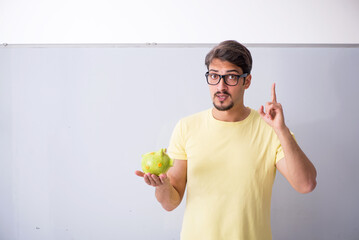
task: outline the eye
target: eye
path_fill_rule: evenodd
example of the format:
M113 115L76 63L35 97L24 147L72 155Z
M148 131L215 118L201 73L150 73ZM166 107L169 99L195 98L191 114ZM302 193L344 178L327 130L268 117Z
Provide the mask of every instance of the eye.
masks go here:
M216 74L209 74L209 77L212 79L218 79L219 76Z
M231 80L236 80L237 79L237 75L230 75L232 74L228 75L228 79Z

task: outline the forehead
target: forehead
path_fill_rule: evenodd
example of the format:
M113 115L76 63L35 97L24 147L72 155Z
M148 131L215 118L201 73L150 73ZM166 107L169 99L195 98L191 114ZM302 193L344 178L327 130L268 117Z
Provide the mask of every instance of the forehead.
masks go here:
M242 73L242 69L238 66L227 61L224 61L217 58L214 58L209 65L209 70L223 71L234 70L239 71L237 72Z

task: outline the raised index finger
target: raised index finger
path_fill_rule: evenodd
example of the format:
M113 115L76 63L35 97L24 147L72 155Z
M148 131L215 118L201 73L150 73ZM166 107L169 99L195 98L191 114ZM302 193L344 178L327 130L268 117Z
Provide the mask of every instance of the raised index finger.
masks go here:
M276 95L275 87L275 83L272 84L272 89L271 93L272 97L272 102L276 103L277 102Z

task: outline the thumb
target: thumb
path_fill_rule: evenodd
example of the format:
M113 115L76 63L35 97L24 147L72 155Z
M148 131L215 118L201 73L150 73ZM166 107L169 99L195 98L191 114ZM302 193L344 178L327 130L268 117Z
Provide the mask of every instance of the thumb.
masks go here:
M265 114L263 105L261 105L258 111L258 112L262 118L265 118L265 115L267 114Z
M140 177L144 177L144 173L138 170L137 171L136 169L135 174Z

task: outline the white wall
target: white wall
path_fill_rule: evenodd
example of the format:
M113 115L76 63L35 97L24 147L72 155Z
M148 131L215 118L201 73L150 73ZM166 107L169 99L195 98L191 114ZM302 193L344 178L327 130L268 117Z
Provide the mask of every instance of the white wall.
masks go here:
M205 71L204 58L209 48L21 48L2 48L0 54L0 240L67 240L170 239L179 240L184 204L173 212L165 212L156 201L153 188L148 186L134 174L134 170L139 169L141 154L167 146L174 124L182 117L212 106L204 75ZM270 89L272 82L277 82L277 99L283 105L287 124L296 135L296 139L318 170L318 186L313 193L302 195L294 191L278 172L275 182L272 201L272 221L273 239L282 240L324 239L329 240L357 240L359 235L357 219L359 215L357 185L359 181L358 140L359 133L357 104L359 83L359 48L278 48L250 47L254 60L252 84L245 96L245 104L255 109L270 99Z
M0 43L16 44L21 43L144 43L148 42L165 43L215 43L228 39L235 39L241 42L250 43L359 43L359 0L296 0L292 1L282 0L265 1L261 0L195 0L174 1L162 0L133 0L129 1L107 0L86 1L60 0L53 1L35 0L0 0Z

